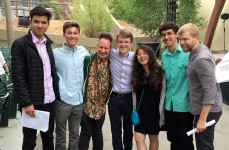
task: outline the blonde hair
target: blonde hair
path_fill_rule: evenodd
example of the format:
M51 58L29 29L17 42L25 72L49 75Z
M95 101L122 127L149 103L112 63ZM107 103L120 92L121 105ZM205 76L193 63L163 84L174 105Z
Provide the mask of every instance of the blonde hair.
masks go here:
M193 36L198 36L199 34L199 30L197 26L195 24L191 23L186 23L188 24L185 24L181 27L180 28L178 31L178 33L179 35L184 33L185 32L191 32L189 33Z

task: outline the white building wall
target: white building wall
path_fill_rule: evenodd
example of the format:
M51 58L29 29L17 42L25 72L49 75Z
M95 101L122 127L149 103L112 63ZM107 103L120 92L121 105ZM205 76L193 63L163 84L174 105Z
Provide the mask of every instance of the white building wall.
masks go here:
M213 39L212 44L210 49L214 51L224 50L224 29L223 31L224 25L223 21L220 17L218 20L218 22ZM210 18L215 4L216 1L217 3L217 0L201 0L201 4L202 6L200 9L200 14L206 17L206 21L209 23ZM229 51L229 19L225 21L225 44L226 48L225 49ZM224 7L221 14L226 13L228 13L229 15L229 1L227 0L226 1ZM206 33L206 29L201 31L200 32L200 40L203 41Z

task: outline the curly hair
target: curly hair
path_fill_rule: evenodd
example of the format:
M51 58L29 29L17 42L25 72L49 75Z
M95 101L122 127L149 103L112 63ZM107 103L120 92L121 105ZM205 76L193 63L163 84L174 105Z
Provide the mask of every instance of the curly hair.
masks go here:
M143 66L139 63L137 58L137 54L140 49L147 53L149 57L148 63L149 67L148 83L150 87L151 87L155 90L159 90L160 87L161 89L162 75L162 71L161 67L158 63L156 59L155 53L153 49L151 47L144 45L140 45L137 49L135 53L133 64L132 77L132 82L134 91L136 92L138 88L138 84L140 79L142 79L142 77L144 77L145 70L144 70Z
M174 33L177 33L179 29L179 27L174 23L175 22L169 21L160 26L159 31L160 34L162 34L162 30L163 31L167 30L172 29Z

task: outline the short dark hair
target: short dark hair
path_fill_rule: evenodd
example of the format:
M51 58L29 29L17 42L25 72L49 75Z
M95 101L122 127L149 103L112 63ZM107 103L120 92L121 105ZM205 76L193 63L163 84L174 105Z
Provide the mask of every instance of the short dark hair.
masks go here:
M64 33L67 31L65 30L71 27L76 27L78 30L80 34L80 27L78 23L74 22L65 22L63 26L63 33Z
M47 16L49 22L50 18L51 20L52 14L49 10L48 10L41 6L37 6L33 8L30 12L30 17L32 20L33 16L37 15L38 16Z
M133 35L131 30L127 29L121 29L116 37L118 42L118 37L130 38L131 42L133 42Z
M99 40L102 39L106 39L110 41L111 44L113 40L113 39L112 35L110 33L106 32L101 32L99 36Z
M167 22L160 26L162 27L159 28L159 32L161 35L161 32L167 30L172 29L174 33L177 33L179 29L179 28L174 22L170 21Z

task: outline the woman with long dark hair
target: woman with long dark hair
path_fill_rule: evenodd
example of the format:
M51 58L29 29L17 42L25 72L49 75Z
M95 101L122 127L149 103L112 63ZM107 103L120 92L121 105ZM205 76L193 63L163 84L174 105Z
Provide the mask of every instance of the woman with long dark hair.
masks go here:
M160 118L159 111L160 94L161 90L162 78L162 70L156 59L154 51L149 46L141 45L136 49L133 65L133 74L132 79L134 92L136 93L137 107L139 105L138 114L140 119L140 124L134 127L134 131L135 131L134 135L138 150L146 150L147 148L145 142L146 134L148 134L150 142L149 150L158 150L159 145L158 136L160 130L159 123ZM139 106L140 100L141 98L141 102Z

